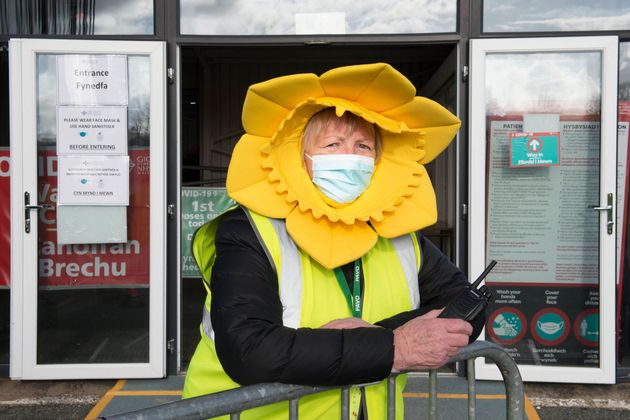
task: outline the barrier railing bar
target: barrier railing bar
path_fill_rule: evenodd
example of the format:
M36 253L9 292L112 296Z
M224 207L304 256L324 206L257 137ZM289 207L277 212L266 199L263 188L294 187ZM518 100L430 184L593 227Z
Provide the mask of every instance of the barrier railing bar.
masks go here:
M466 361L467 371L468 399L468 420L475 420L476 410L476 400L475 377L475 372L474 359L469 359Z
M340 388L339 386L307 386L273 383L266 383L242 387L165 404L158 406L122 414L104 417L108 419L131 420L196 419L202 419L240 412L257 407L283 401L297 400L303 396ZM520 373L516 364L505 349L493 343L482 341L477 341L462 349L458 355L451 359L449 363L462 361L479 357L485 357L492 360L498 367L503 377L506 391L506 414L507 420L522 420L524 416L524 388ZM349 387L343 387L341 391L342 401L342 419L349 419ZM437 400L437 387L434 388L434 395ZM240 417L230 417L236 419Z
M481 341L476 341L461 350L459 354L452 358L449 362L458 362L479 357L485 357L491 359L498 367L504 381L506 392L506 414L507 420L520 420L524 418L524 387L518 367L507 351L500 346L491 342Z
M297 399L291 399L289 402L289 419L292 420L297 420L298 418L298 414L299 400Z
M396 382L398 374L393 374L388 377L387 390L387 420L395 420L396 416L396 390L397 382Z
M437 370L432 368L429 372L428 383L429 392L428 411L428 418L431 420L437 420Z
M341 419L344 420L349 420L349 416L350 396L350 387L342 387L341 392Z

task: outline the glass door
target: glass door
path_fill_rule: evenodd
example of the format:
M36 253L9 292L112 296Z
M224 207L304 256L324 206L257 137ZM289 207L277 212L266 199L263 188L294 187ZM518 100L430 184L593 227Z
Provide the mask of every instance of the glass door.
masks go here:
M12 320L10 373L12 378L40 379L163 377L165 373L165 200L165 45L161 42L145 42L15 39L10 42L12 194Z
M519 364L524 380L549 382L615 383L615 230L617 126L616 122L618 37L549 38L471 40L470 186L469 257L472 278L479 274L490 260L499 261L485 282L493 294L485 330L485 339L504 345ZM481 359L477 361L478 378L498 379L499 371Z

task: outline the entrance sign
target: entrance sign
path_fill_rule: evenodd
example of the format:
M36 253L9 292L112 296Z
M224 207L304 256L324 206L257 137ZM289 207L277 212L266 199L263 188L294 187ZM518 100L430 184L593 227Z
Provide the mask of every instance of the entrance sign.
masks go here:
M90 156L59 156L59 186L58 205L129 205L129 156Z
M57 106L57 155L75 154L90 155L127 155L127 107L121 106L101 106L95 107Z
M491 259L498 262L485 284L493 293L485 330L486 338L504 346L515 360L525 381L556 382L615 383L615 217L617 125L616 93L618 41L616 37L584 37L576 38L491 39L471 40L471 89L469 203L469 244L470 278L474 278ZM476 362L476 375L482 379L497 379L501 376L496 368L479 358Z
M510 168L527 167L554 166L559 166L560 144L560 133L509 133Z
M128 101L127 76L127 57L123 55L74 55L70 54L57 57L58 105L127 105Z

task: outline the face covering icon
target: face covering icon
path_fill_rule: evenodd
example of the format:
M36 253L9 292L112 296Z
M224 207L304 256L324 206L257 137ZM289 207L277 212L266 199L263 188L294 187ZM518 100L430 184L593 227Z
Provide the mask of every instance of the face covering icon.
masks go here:
M340 154L318 155L310 156L306 153L306 157L312 160L312 180L322 193L339 204L345 204L353 201L366 190L370 182L374 168L374 158L370 157L350 154Z
M550 334L548 335L554 334L561 330L564 326L564 322L562 321L558 323L554 322L542 322L538 321L537 323L537 327L546 334Z

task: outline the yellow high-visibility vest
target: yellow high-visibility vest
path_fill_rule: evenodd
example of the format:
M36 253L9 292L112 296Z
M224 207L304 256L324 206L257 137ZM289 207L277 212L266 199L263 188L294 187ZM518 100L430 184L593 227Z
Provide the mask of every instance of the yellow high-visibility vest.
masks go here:
M317 328L332 320L353 316L332 269L326 269L298 248L287 233L283 220L265 217L245 209L253 227L257 232L278 276L280 296L283 308L283 325L294 328L302 327ZM420 268L421 252L415 233L391 239L379 238L375 246L361 258L364 280L362 319L370 323L374 323L402 312L418 308L420 300L417 274ZM204 307L203 321L200 327L202 338L189 365L183 395L187 398L235 388L240 386L230 379L223 369L216 353L210 317L210 306L211 298L209 286L211 270L216 256L215 239L220 217L199 228L194 240L193 252L200 268L208 294ZM340 417L341 403L339 389L300 398L299 419L327 419ZM365 388L369 419L386 419L387 380ZM241 419L288 419L288 402L282 402L243 412ZM396 412L399 419L403 418L402 391L406 381L406 375L400 375L397 380ZM351 388L350 418L356 418L360 402L360 392L358 388Z

